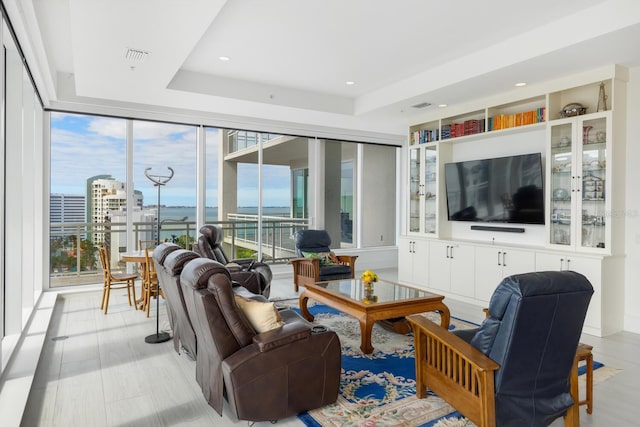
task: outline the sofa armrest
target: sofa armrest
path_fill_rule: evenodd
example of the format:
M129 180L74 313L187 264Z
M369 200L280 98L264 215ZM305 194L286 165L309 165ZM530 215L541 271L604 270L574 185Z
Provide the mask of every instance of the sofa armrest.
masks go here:
M355 266L356 258L357 260L358 256L340 255L336 255L336 256L340 262L340 263L349 265L353 267Z
M295 322L290 324L286 324L282 327L258 334L253 337L253 343L256 344L260 352L267 352L279 347L286 345L299 340L305 339L311 335L311 330L308 325L301 322Z
M494 371L500 368L498 364L467 342L421 315L411 315L406 318L413 328L416 365L416 394L418 398L426 398L426 388L430 389L441 397L477 425L492 425L489 420L495 421L494 382Z

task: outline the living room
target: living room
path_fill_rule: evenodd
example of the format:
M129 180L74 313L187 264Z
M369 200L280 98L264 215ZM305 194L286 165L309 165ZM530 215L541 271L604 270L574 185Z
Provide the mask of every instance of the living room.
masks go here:
M634 303L640 295L635 278L639 276L640 197L635 192L638 131L634 120L640 109L640 66L635 55L640 13L634 1L596 1L548 3L534 11L510 10L502 20L488 15L492 25L474 23L476 38L445 27L429 37L450 43L432 48L438 67L423 64L431 61L416 41L427 43L427 36L412 40L402 29L416 27L429 16L453 16L446 7L411 3L367 17L375 32L356 31L350 22L363 16L363 4L352 5L343 16L337 3L329 10L314 4L298 19L290 2L281 10L252 3L190 1L180 7L155 10L153 19L147 16L152 5L140 4L140 10L128 10L101 3L3 1L6 24L2 33L5 46L14 35L28 70L6 77L22 81L35 95L22 106L40 111L31 118L36 127L7 135L6 141L21 140L25 145L6 143L4 241L20 243L15 251L3 248L4 262L10 274L5 279L3 302L2 371L48 289L48 249L38 243L48 230L48 114L58 111L215 126L230 129L245 129L332 140L359 142L402 147L397 166L396 246L412 241L409 222L409 139L410 127L526 99L546 96L585 84L594 87L589 113L597 112L598 84L603 80L624 82L622 95L607 87L608 109L625 123L614 132L624 143L622 176L614 190L612 218L623 219L623 226L614 229L604 252L586 252L607 258L611 249L617 261L599 275L616 283L601 283L602 297L613 325L592 329L593 334L640 333L640 308ZM243 68L256 70L256 56L242 60L234 54L195 55L183 66L192 49L206 50L219 34L246 26L257 10L277 23L280 18L293 26L269 41L294 56L296 65L332 64L318 71L341 85L339 90L306 83L312 76L298 70L288 83L268 75L276 66L257 71L258 78L240 73ZM313 15L322 16L326 31L346 41L360 37L364 39L344 47L341 55L327 55L341 45L330 37L314 39L325 44L290 45L293 32L307 36ZM438 243L467 241L469 234L448 221L441 210ZM528 246L527 238L534 236L536 249L547 254L544 227L530 227L514 244ZM475 158L509 154L504 140L497 149L485 140L475 148ZM346 75L348 57L353 57L376 81ZM535 152L546 151L546 126L523 135L535 135ZM144 62L132 63L122 58L129 47L148 53ZM260 38L257 30L249 43L236 32L225 39L237 49ZM362 268L375 266L375 250L354 249L362 254ZM385 41L413 46L398 57L380 58L398 49ZM491 243L492 234L478 231L473 243ZM498 245L513 244L514 234L498 233ZM8 108L8 120L22 121L19 110ZM363 213L374 209L375 200L366 200L361 207ZM606 300L606 288L615 288L615 303ZM221 74L206 75L209 60ZM475 144L469 142L452 145L460 152ZM265 22L255 19L250 28L263 28ZM18 86L8 85L7 96L14 96ZM452 153L451 161L465 160L464 155ZM426 102L433 104L420 110L411 107ZM150 28L134 32L148 19ZM526 87L513 88L516 82L528 82ZM114 24L130 30L113 31ZM446 49L458 45L460 50Z

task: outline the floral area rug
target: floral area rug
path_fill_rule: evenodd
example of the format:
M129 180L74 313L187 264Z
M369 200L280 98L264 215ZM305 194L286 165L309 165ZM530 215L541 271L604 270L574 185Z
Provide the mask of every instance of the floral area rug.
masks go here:
M374 352L368 356L360 351L360 328L358 322L353 318L324 305L310 303L309 310L316 317L314 322L328 327L339 335L342 348L342 365L340 390L337 401L333 404L300 414L297 417L307 426L317 427L338 426L457 427L457 426L474 426L449 404L430 392L426 399L417 399L415 395L415 367L413 341L412 335L403 335L388 331L377 324L373 326L372 339ZM478 326L452 317L450 329L466 329ZM422 314L434 321L439 323L439 313L426 313ZM297 301L288 300L279 302L297 310ZM594 382L598 383L598 377L594 374ZM603 365L596 362L595 369Z
M425 399L417 399L415 395L415 366L412 335L403 335L388 331L375 323L372 334L373 353L368 355L362 353L360 349L360 328L358 322L353 318L324 305L314 305L310 300L308 310L315 316L314 322L328 327L339 335L342 348L342 366L340 391L336 403L298 415L299 419L307 426L431 426L441 418L449 416L461 416L451 406L435 395L431 395ZM451 329L462 329L476 327L474 324L451 318ZM439 323L439 313L425 313L424 315ZM291 304L295 310L297 301Z

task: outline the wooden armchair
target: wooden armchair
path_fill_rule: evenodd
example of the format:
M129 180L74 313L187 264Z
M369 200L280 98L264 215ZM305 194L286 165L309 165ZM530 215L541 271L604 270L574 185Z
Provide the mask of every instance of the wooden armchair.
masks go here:
M323 281L353 278L355 273L355 262L358 256L340 255L334 255L330 248L331 240L329 234L324 230L299 230L294 236L296 250L299 258L289 260L293 267L294 289L297 293L299 286L304 286Z
M579 426L576 351L587 309L593 290L587 279L574 271L530 273L508 277L501 283L493 294L489 308L490 315L477 330L465 331L458 336L419 315L412 315L407 318L414 331L416 370L416 393L418 398L426 398L426 388L430 389L479 427L505 426L510 425L545 426L564 415L566 426Z

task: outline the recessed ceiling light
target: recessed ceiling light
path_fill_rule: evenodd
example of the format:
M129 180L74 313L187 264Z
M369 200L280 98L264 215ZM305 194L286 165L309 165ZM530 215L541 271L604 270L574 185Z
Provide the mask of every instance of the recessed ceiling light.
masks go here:
M439 104L438 107L443 108L448 106L448 104L446 104L442 103L444 104Z
M517 87L522 87L527 85L527 83L525 82L519 82L514 85Z
M230 59L229 57L225 56L219 56L219 60L222 61L229 61Z
M345 84L348 85L355 85L355 81L346 81Z

